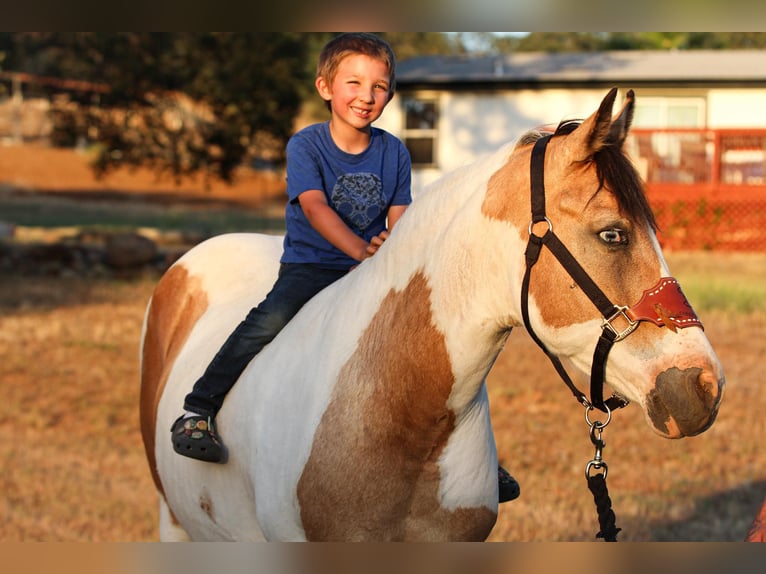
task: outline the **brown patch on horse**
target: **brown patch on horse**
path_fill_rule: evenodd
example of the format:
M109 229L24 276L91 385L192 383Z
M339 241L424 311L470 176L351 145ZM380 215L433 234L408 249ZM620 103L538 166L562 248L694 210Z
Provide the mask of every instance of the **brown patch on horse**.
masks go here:
M171 523L174 527L178 528L183 529L180 522L172 511L168 505L168 510L170 518Z
M439 500L440 469L437 461L455 427L455 415L447 406L454 380L444 338L432 321L429 281L419 272L402 291L390 291L359 341L356 351L342 369L329 404L316 431L312 450L298 484L297 492L305 534L309 540L478 540L486 538L496 519L495 513L487 508L463 508L453 511L442 509Z
M763 503L758 514L751 525L745 540L747 542L766 542L766 501Z
M190 276L186 268L179 263L168 270L155 288L146 318L147 322L142 351L140 406L140 424L147 458L156 488L164 497L164 491L157 470L155 450L155 443L157 408L165 386L167 378L177 356L194 325L207 308L207 297L201 287L199 278Z
M481 210L483 215L493 220L506 221L518 227L520 231L526 231L527 224L530 219L531 209L529 198L530 181L529 174L529 154L516 153L519 149L527 145L523 136L521 141L514 149L507 162L502 166L490 177Z
M507 222L517 227L522 241L528 241L528 228L531 217L530 185L529 168L531 149L526 137L522 137L508 161L490 177L482 207L482 213L490 219ZM547 324L555 327L569 325L577 316L573 310L570 295L576 287L572 279L547 248L543 248L532 274L530 293L538 302ZM541 237L547 230L546 223L538 223L533 228L533 233ZM580 305L589 304L585 295L581 293ZM552 141L548 148L554 148L560 142ZM540 135L537 131L530 134L532 140ZM547 187L553 188L553 182L547 182ZM549 211L553 211L552 206L548 205ZM552 285L559 286L555 290Z
M214 507L211 499L209 495L205 489L200 496L199 501L199 505L205 514L209 517L211 521L215 523L215 516Z
M660 271L651 243L650 233L656 226L638 174L617 144L602 146L589 160L572 162L566 160L569 134L578 128L579 122L562 123L548 145L545 163L546 212L554 232L605 294L617 305L629 305L639 300L645 286L654 284L658 280ZM521 240L528 241L528 228L531 217L530 169L531 145L542 133L534 131L522 137L506 163L490 177L481 212L488 218L507 222L518 228ZM544 246L531 276L530 294L535 300L545 323L551 327L560 328L576 322L600 316L596 308L550 251ZM583 223L597 221L613 224L630 233L630 245L623 249L610 250L596 239L597 228L589 229ZM533 234L543 236L548 228L544 221L533 225Z

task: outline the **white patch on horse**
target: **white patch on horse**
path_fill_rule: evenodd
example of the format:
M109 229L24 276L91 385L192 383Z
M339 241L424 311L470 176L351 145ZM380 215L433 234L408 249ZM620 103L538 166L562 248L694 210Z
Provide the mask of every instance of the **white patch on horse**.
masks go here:
M442 507L452 511L465 506L494 508L497 502L498 475L496 470L497 454L489 416L489 406L486 387L483 387L473 403L456 423L456 427L439 461L443 478L440 488L440 499ZM485 464L488 459L490 464Z

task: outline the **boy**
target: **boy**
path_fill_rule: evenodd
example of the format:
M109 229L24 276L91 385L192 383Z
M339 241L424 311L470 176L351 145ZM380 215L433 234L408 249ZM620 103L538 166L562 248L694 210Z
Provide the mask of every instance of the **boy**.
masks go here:
M270 293L239 325L223 345L184 402L185 413L172 426L173 447L178 454L210 462L222 462L224 449L216 430L214 420L227 394L251 359L269 343L308 300L325 287L340 278L361 261L374 255L411 201L411 166L408 152L399 139L372 126L393 96L395 88L395 60L393 52L386 42L371 34L342 34L327 43L320 55L315 86L332 114L329 121L307 127L293 136L287 144L287 182L286 233L278 278Z
M185 414L178 418L171 429L174 451L185 456L211 462L222 462L224 449L215 429L214 419L226 395L252 358L269 343L306 302L318 292L344 275L361 261L374 255L411 201L411 166L408 151L401 141L371 124L380 117L395 91L395 57L389 44L371 33L347 33L330 40L320 53L315 86L331 113L330 121L307 127L293 136L287 144L287 182L286 233L278 278L272 290L233 332L185 399ZM505 473L510 480L511 494L519 486Z

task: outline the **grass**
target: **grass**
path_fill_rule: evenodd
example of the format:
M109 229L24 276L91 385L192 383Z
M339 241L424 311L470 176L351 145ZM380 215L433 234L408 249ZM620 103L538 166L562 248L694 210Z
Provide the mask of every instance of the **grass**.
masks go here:
M122 201L117 208L113 202L75 200L64 197L46 198L33 194L22 194L9 197L0 196L0 205L3 221L13 221L17 226L38 227L78 227L83 229L107 231L128 230L144 227L154 228L165 231L182 231L209 236L227 232L247 231L280 232L284 229L283 219L264 212L221 203L192 207L185 205L156 205L140 202Z
M723 252L711 255L707 259L715 262L715 266L709 265L702 267L703 256L697 252L668 253L667 257L672 273L678 278L687 297L698 313L717 311L747 315L755 313L766 313L766 255L759 253L731 253Z
M141 309L154 281L149 280L119 285L111 280L86 283L77 279L25 279L3 278L0 314L0 377L3 381L5 414L0 425L5 436L13 438L3 450L4 468L12 470L0 476L0 487L6 495L0 499L0 539L7 541L122 541L151 539L155 534L153 495L145 464L140 458L140 438L137 427L137 338L142 317Z
M758 282L748 281L744 283L734 283L730 280L693 276L689 278L685 278L682 282L685 293L698 312L717 311L730 312L743 315L766 312L766 284Z

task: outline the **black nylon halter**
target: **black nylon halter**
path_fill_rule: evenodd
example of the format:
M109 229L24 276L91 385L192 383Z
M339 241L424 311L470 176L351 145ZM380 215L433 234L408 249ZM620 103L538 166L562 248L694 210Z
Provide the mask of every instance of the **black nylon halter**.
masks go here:
M619 335L613 328L609 328L609 322L620 309L610 301L554 233L551 222L546 218L544 180L544 159L546 147L551 136L547 135L536 141L532 151L530 167L532 220L529 226L529 241L525 252L526 270L522 285L522 315L525 326L532 339L537 343L550 359L558 373L580 403L606 412L628 405L627 401L621 397L614 395L604 402L603 391L606 364L609 352ZM546 246L606 319L594 353L591 370L590 385L590 401L575 385L557 356L551 353L535 333L529 320L528 297L532 269L538 259L543 246ZM532 230L535 223L547 223L548 229L542 236L535 235Z

